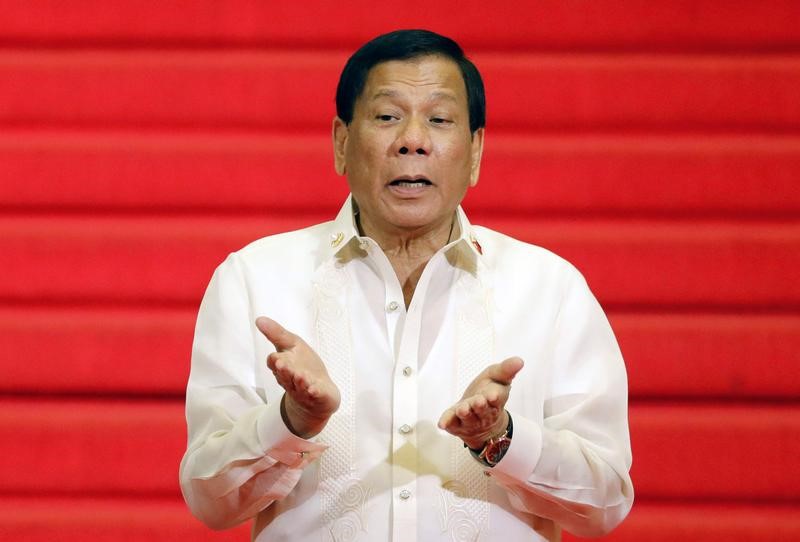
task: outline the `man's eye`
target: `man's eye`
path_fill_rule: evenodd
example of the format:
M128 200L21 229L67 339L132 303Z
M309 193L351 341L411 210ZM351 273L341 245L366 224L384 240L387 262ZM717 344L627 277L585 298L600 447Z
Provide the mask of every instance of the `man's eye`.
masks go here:
M437 124L444 124L449 122L449 120L445 118L441 117L433 117L430 119L432 123Z
M381 114L376 117L378 120L388 122L394 120L395 116L388 114Z

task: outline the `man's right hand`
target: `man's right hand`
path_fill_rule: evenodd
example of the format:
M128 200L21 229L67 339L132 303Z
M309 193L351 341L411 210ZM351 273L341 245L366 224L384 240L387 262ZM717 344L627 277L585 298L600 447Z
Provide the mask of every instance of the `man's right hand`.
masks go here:
M285 391L281 406L281 412L284 422L293 433L302 438L310 438L322 431L330 417L340 406L340 392L330 377L323 362L313 349L300 337L288 331L275 321L265 317L258 317L255 322L257 327L275 347L277 351L267 356L267 366L273 373L278 383Z

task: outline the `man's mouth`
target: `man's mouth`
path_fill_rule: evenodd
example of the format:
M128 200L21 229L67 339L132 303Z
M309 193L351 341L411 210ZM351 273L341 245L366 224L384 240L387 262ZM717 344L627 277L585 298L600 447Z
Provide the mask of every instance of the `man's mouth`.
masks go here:
M406 188L416 188L424 186L428 186L432 185L432 182L426 178L422 178L406 179L400 178L402 179L396 179L390 183L390 186L394 186Z

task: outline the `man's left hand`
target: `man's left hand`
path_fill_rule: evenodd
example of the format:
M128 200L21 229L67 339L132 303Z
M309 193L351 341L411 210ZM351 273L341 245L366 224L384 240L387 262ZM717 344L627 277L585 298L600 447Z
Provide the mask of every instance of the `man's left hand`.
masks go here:
M504 408L508 399L512 380L523 367L523 360L517 357L511 357L500 363L491 365L482 371L470 384L459 401L443 413L438 423L438 427L461 439L469 448L476 449L482 448L489 439L501 435L508 425L508 415Z

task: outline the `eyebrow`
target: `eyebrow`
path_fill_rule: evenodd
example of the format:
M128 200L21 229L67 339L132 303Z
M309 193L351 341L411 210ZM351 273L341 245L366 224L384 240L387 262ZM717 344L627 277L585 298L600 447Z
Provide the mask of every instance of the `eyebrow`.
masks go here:
M398 91L391 89L380 89L370 98L373 100L384 97L393 98L400 96ZM450 92L444 91L434 91L430 96L430 100L437 99L445 99L454 102L458 102L457 98Z

